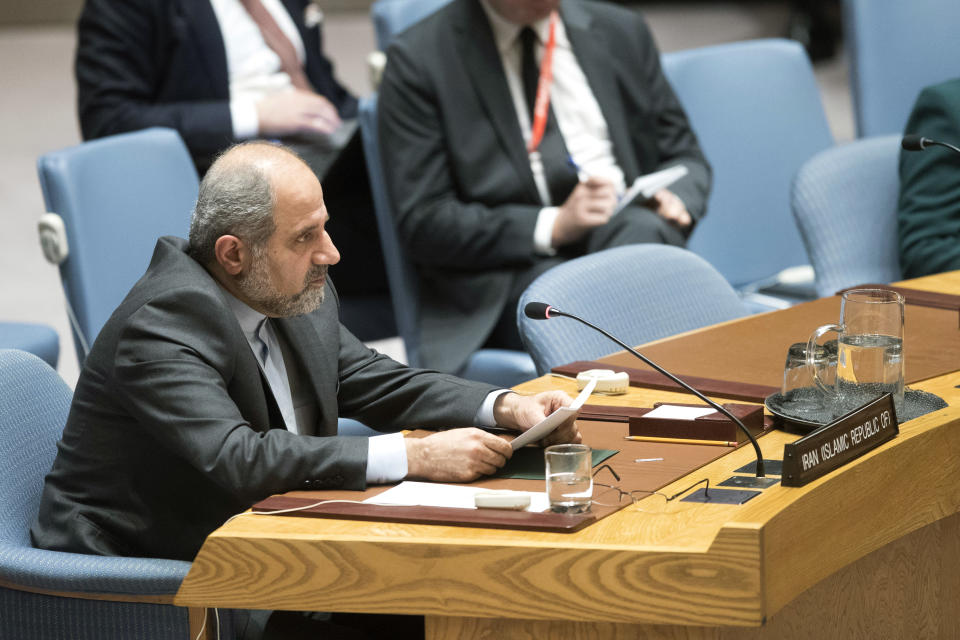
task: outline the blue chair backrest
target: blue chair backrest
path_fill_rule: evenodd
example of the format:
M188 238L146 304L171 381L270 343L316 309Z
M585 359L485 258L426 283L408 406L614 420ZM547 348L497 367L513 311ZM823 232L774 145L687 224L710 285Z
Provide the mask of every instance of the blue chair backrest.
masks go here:
M94 556L32 548L29 530L38 512L45 477L52 466L71 403L72 392L55 371L37 357L19 350L0 349L0 530L0 618L4 619L0 637L27 640L53 638L185 638L190 629L187 609L144 602L116 602L138 597L173 595L191 566L189 562L161 559ZM235 612L221 609L222 638L236 638ZM52 594L92 594L90 599Z
M377 124L377 95L373 94L360 100L358 115L374 205L398 332L404 340L408 364L415 367L420 366L419 349L419 290L415 271L398 236L391 202L385 186L379 147Z
M600 334L572 320L560 318L548 322L526 318L522 310L529 301L544 302L592 321L628 343L635 345L747 315L747 311L739 297L727 281L702 258L686 250L666 245L642 244L611 249L572 260L551 269L536 279L521 296L517 311L520 334L541 375L555 366L578 360L592 360L619 350L618 346Z
M56 445L65 424L72 397L70 388L51 367L34 355L19 350L3 349L0 353L0 479L0 545L30 546L29 528L37 513L45 475L49 472L56 454Z
M450 0L378 0L371 5L371 15L374 27L377 46L379 50L385 51L394 37L398 34L450 2Z
M737 288L768 278L786 268L810 263L790 213L789 190L792 177L805 160L833 143L810 62L800 44L786 40L768 39L717 45L663 55L663 68L687 113L713 171L713 186L705 218L696 226L687 248L704 257Z
M897 212L899 187L898 164L900 149L900 134L874 138L866 138L821 152L805 163L797 174L792 191L793 213L800 229L816 272L816 288L819 296L831 296L842 288L868 283L889 283L901 279L897 230Z
M147 267L158 237L165 235L187 236L192 211L198 192L198 178L191 158L180 136L172 129L153 128L92 141L41 156L38 160L38 172L47 210L60 215L65 223L70 253L59 268L66 295L72 306L85 342L91 344L106 321ZM77 340L78 359L82 362L86 355Z
M960 76L960 2L952 0L844 0L845 37L851 72L850 76L858 135L862 137L883 135L903 132L914 101L924 87Z

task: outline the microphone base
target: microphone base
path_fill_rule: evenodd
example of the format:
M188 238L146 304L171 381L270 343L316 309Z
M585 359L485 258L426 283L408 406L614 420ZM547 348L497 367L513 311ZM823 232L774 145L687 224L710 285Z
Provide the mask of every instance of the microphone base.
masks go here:
M701 488L689 495L681 499L681 502L687 502L738 505L743 504L761 493L760 491L731 489L724 489L711 487L708 492Z
M717 484L717 486L724 487L751 488L764 489L779 483L779 478L761 477L754 476L733 476Z
M763 462L765 473L775 476L781 476L783 461L764 458ZM748 473L755 474L757 464L755 460L733 471L736 473Z

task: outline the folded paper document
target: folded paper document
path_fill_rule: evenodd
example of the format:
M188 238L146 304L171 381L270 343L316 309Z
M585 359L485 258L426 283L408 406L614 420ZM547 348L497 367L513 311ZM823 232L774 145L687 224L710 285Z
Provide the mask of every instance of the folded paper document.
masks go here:
M587 384L571 405L558 409L510 442L514 451L527 444L541 440L570 418L578 413L580 408L596 387L597 381L594 377Z
M683 165L675 165L675 166L638 177L619 201L617 206L613 213L616 214L636 199L648 200L658 191L667 187L687 175L688 171L687 167Z

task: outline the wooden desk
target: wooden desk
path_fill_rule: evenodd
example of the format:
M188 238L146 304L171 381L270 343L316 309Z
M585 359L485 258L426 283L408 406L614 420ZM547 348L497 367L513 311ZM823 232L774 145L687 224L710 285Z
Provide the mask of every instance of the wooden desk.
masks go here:
M428 639L723 638L843 638L960 637L960 622L955 613L960 597L960 394L959 371L912 385L942 396L952 406L901 425L901 436L803 488L772 487L741 507L667 502L656 496L626 508L575 534L557 534L273 516L242 516L209 535L174 602L184 606L425 614ZM751 447L738 449L665 488L674 492L705 476L717 483L754 458ZM910 287L960 293L960 272L910 281ZM690 396L632 388L627 398L639 407L657 400L682 401ZM766 458L781 458L783 444L797 437L777 431L760 439ZM543 377L520 386L521 391L574 387L572 382Z

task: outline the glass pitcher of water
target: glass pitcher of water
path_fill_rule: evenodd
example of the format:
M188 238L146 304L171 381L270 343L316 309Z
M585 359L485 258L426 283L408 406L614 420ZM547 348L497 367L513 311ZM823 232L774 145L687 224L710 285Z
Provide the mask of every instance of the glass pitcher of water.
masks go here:
M896 411L901 412L904 396L904 366L903 355L904 299L898 292L884 289L853 289L842 294L840 324L828 324L815 329L808 342L807 363L812 372L814 382L836 406L840 413L851 411L889 392L893 395ZM839 333L835 382L831 385L825 384L821 371L822 365L815 357L817 341L822 335L831 331Z

